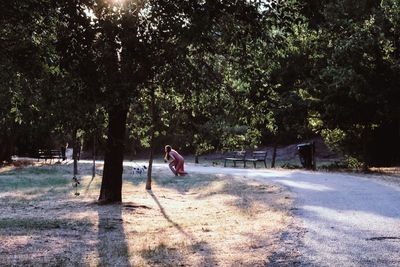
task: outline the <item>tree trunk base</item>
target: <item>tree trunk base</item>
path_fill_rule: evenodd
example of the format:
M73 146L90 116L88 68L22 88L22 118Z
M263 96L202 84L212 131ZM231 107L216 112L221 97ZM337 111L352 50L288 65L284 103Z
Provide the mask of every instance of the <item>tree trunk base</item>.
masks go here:
M99 200L95 203L100 206L104 205L117 204L122 204L122 201L117 201L103 200Z

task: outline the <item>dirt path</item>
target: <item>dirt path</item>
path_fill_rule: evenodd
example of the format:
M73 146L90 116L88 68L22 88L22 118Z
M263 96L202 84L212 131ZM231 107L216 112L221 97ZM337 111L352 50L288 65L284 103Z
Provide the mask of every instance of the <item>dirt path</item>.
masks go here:
M188 165L184 168L189 172L239 175L263 181L274 182L286 186L297 195L297 209L295 213L300 227L282 237L283 246L287 245L290 250L299 250L300 258L296 259L280 259L281 263L289 265L324 266L400 266L400 187L385 185L366 177L344 174L331 174L305 171L259 170L236 168L208 167L192 166ZM155 165L155 168L166 168L166 165Z

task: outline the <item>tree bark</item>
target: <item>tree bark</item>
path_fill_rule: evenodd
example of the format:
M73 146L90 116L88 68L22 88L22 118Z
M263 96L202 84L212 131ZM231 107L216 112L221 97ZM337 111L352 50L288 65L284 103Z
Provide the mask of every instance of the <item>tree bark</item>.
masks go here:
M364 130L364 132L362 135L363 147L362 156L363 160L362 165L362 170L364 173L368 173L369 172L370 164L370 154L369 156L370 150L369 152L368 146L370 142L370 138L371 134L369 130Z
M77 164L78 158L78 151L80 144L78 146L77 130L74 131L73 148L73 156L72 154L73 162L73 176L76 177L78 173L78 168Z
M369 172L369 155L367 147L366 141L364 141L363 148L363 161L361 166L362 170L362 172L367 173Z
M7 163L11 162L12 154L12 149L13 147L12 142L13 144L12 140L9 139L11 138L6 138L6 141L1 143L0 146L0 166L3 162L7 162Z
M148 170L147 175L146 190L151 190L152 178L152 167L154 152L154 146L155 130L157 123L157 117L155 103L155 89L152 85L151 88L151 113L152 123L151 132L150 149L150 153Z
M273 149L273 153L271 163L271 168L275 168L275 164L277 152L277 147L278 143L276 140L274 143Z
M312 168L315 172L316 168L316 159L315 154L316 150L315 145L315 141L312 141Z
M104 169L99 199L100 202L105 203L122 202L122 183L123 163L124 143L126 126L127 110L119 106L115 106L110 109L109 114L108 139L107 141L104 162Z
M92 179L94 179L96 171L95 165L96 161L96 150L95 152L96 147L95 145L96 141L96 137L94 134L93 139L93 148L92 155L93 159L92 174Z
M150 190L152 189L151 184L152 186L152 167L154 152L154 129L153 129L151 137L150 149L150 153L148 169L147 175L146 190Z

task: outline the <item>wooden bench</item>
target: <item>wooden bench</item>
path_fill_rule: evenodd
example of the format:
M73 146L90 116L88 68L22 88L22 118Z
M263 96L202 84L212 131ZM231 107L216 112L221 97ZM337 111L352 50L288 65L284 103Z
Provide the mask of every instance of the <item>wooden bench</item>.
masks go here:
M242 161L244 163L244 167L246 167L246 159L245 161L246 153L248 152L244 151L231 151L233 152L228 152L227 155L229 157L224 158L224 167L226 167L226 163L229 159L229 161L233 161L234 165L235 168L236 166L236 162Z
M38 160L40 159L44 159L46 162L48 158L50 161L54 159L62 159L62 155L61 150L45 149L39 149L38 152L37 156Z
M252 153L252 157L245 160L247 162L252 162L254 166L255 169L256 167L256 163L259 162L264 162L265 167L267 167L266 160L267 155L267 151L253 151Z

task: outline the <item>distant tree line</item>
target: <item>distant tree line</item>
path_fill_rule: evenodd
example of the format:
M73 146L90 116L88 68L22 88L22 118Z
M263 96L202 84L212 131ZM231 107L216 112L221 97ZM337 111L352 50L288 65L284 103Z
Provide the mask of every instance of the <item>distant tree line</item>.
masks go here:
M111 202L121 200L122 162L127 142L132 153L149 149L153 156L166 142L183 151L199 156L208 152L297 142L316 136L322 136L331 148L359 160L364 166L397 164L400 160L400 80L399 69L400 6L396 0L366 1L334 0L216 1L180 0L175 1L131 0L15 0L0 2L0 162L9 161L12 154L31 154L39 148L57 146L67 142L76 147L83 139L90 148L94 145L104 151L105 165L100 199Z

